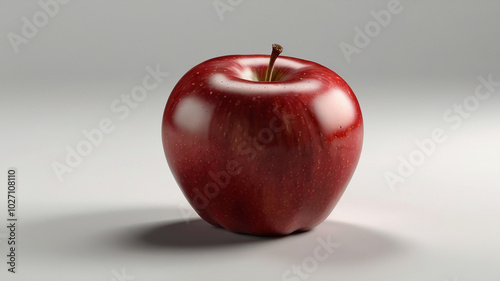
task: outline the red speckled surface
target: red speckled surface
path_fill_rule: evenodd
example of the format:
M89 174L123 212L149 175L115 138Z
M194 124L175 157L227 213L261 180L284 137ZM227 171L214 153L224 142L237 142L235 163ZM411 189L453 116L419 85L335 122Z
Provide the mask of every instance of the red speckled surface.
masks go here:
M361 111L355 95L346 82L330 69L313 62L287 57L278 57L271 82L261 82L267 67L269 55L241 55L215 58L195 66L183 76L174 88L168 100L163 117L162 134L166 157L175 178L189 202L201 217L212 224L220 226L232 231L262 235L281 235L313 228L328 216L340 198L355 170L361 152L363 133L363 124Z

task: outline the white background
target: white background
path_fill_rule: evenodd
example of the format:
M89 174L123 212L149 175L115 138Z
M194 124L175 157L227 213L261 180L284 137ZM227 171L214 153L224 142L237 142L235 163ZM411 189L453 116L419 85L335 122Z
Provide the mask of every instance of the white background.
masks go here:
M347 59L340 47L343 42L355 46L356 26L362 30L374 20L372 13L387 9L388 1L198 1L73 1L60 5L44 24L42 7L35 1L0 1L0 128L1 132L0 165L3 179L0 191L0 216L7 226L7 169L14 166L18 171L18 274L7 273L7 263L0 263L0 280L281 280L287 271L299 265L309 280L410 280L429 281L500 280L500 238L500 190L500 114L500 86L494 86L489 97L474 104L474 93L480 82L479 77L500 82L500 39L498 35L500 4L496 1L402 1L386 26L374 29L368 43ZM271 42L283 44L285 55L316 61L336 71L350 84L359 99L365 119L365 141L359 165L346 192L328 220L309 233L277 239L267 239L235 234L213 228L196 217L174 181L164 158L160 135L161 117L170 91L184 73L198 63L219 55L269 53ZM68 146L73 149L86 138L81 131L97 129L103 119L109 119L115 128L70 172L58 179L51 166L56 162L65 164ZM113 111L111 104L142 83L148 66L170 73L126 118ZM415 142L430 138L434 129L442 130L446 138L407 175L391 187L384 176L389 172L397 174L401 161L419 153ZM318 239L335 241L339 246L322 261L313 261ZM7 254L7 228L0 226L0 262ZM23 34L24 19L41 23L28 37ZM219 14L214 4L226 3L230 9ZM10 41L14 33L26 40L17 46ZM462 116L455 111L465 101L469 103Z

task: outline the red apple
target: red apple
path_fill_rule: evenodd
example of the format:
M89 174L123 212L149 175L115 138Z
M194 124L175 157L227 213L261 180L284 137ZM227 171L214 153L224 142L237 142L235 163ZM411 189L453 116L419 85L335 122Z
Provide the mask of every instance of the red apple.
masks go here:
M356 168L362 147L363 131L362 115L357 99L348 84L335 72L317 63L292 57L277 57L282 46L275 44L271 55L236 55L213 58L194 67L183 76L173 89L165 108L162 126L162 140L167 161L176 180L190 204L203 219L212 224L234 232L258 235L285 235L293 232L310 230L327 218L342 195Z

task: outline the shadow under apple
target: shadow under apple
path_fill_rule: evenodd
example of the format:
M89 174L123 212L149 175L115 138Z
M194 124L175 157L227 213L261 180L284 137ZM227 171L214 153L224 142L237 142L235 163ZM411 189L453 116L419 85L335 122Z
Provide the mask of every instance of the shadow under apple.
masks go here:
M180 250L184 249L209 248L220 248L226 246L234 246L250 244L255 247L256 251L282 257L296 256L301 257L312 256L315 248L322 243L336 243L335 252L332 257L337 263L357 262L363 260L369 260L400 253L408 246L400 239L379 231L361 226L342 222L327 220L309 232L294 233L290 235L281 237L264 237L233 233L221 228L215 227L200 219L196 219L189 222L179 221L162 223L145 228L130 236L129 245L141 247L172 248Z
M339 244L329 260L337 264L355 263L377 259L385 256L400 255L406 253L409 243L388 233L368 228L364 226L329 220L325 221L311 231L280 237L261 237L234 233L213 226L200 219L182 220L179 210L172 208L142 208L137 209L97 211L89 213L63 215L24 225L26 235L23 238L23 248L33 253L34 258L39 253L45 257L56 256L79 260L89 260L98 257L102 260L111 260L117 257L131 257L152 258L157 257L174 258L181 254L184 258L204 252L224 252L231 256L243 252L258 259L271 257L294 263L306 257L311 256L320 239ZM222 249L229 249L228 253Z
M158 247L192 248L207 247L218 247L242 244L256 242L262 242L277 238L255 236L251 235L233 233L221 228L213 226L200 219L195 219L188 221L176 221L163 224L159 224L137 232L130 243L134 243Z

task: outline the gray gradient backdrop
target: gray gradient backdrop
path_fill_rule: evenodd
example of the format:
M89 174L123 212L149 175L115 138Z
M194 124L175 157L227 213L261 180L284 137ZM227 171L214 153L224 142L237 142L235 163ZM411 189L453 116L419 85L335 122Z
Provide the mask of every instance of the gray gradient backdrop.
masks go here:
M500 67L500 1L401 1L398 7L394 1L102 1L69 1L45 8L35 1L1 0L0 7L0 126L1 130L0 171L5 180L9 166L18 169L18 274L7 273L7 263L0 262L0 280L400 280L437 281L500 280L500 233L500 145ZM358 98L364 114L366 133L361 160L349 187L329 219L312 232L276 240L263 240L216 230L197 219L175 183L164 158L160 135L161 118L168 95L179 78L190 68L206 59L227 54L269 53L271 43L282 43L285 55L316 61L336 71L350 84ZM104 119L112 122L113 129L60 182L51 167L54 162L66 163L67 147L74 148L85 139L82 130L95 130ZM147 67L168 73L127 116L113 109L123 95L129 95L148 73ZM416 143L431 138L436 130L442 134L441 141L425 155ZM0 185L0 226L6 224L7 180ZM322 260L314 256L315 249L329 239L339 245ZM381 26L372 15L388 9L388 5L399 11ZM0 261L7 259L7 227L0 227ZM359 47L349 63L341 49L342 43L355 46ZM414 168L398 171L404 160L413 157ZM372 36L364 42L356 30L367 27ZM385 180L389 172L400 177L392 186ZM481 86L481 79L491 80L489 87ZM477 88L485 96L474 97Z

